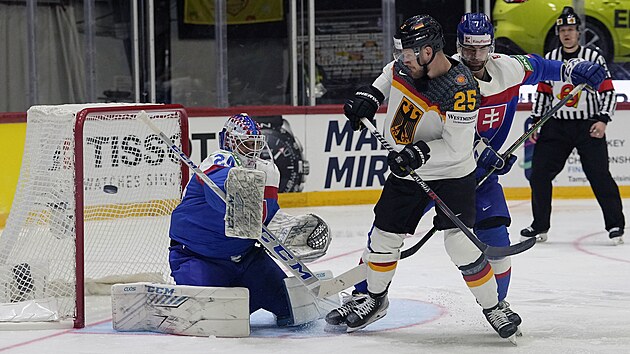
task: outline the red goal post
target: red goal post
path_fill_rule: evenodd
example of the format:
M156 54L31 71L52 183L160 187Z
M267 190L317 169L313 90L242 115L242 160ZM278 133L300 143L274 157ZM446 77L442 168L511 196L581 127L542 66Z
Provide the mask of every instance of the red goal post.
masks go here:
M5 229L0 237L0 325L13 324L29 328L70 326L81 329L85 324L85 293L109 294L112 283L147 281L166 283L172 282L168 265L168 231L171 211L179 204L182 191L188 180L188 169L136 115L142 110L187 154L189 154L187 111L180 105L94 104L34 106L27 112L27 132L20 176L11 210Z

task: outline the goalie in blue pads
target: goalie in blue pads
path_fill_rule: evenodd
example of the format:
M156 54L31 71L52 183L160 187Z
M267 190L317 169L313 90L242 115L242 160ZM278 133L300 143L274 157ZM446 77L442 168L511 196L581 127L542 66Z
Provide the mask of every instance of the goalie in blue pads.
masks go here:
M227 204L197 177L192 177L187 186L181 203L174 211L171 217L169 259L172 275L178 285L186 285L210 287L243 287L249 290L249 313L264 309L276 315L278 325L298 325L323 317L331 306L337 306L326 299L318 300L296 279L287 277L284 272L264 250L256 244L256 238L262 231L261 221L275 232L279 240L305 262L311 261L324 255L330 242L330 233L327 224L320 218L312 214L294 217L279 211L278 198L279 171L273 161L260 159L260 154L266 147L266 142L257 123L245 113L230 117L219 134L220 149L207 157L200 165L200 169L218 186L226 193Z

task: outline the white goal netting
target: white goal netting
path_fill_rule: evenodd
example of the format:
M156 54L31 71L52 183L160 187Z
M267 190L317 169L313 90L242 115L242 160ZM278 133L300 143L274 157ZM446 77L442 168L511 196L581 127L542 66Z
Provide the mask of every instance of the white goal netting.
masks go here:
M28 110L26 140L18 185L5 230L0 237L0 322L49 321L72 320L75 327L82 327L84 319L83 293L109 293L112 283L146 281L169 283L168 255L170 214L180 201L183 181L187 181L187 172L178 159L146 125L135 117L143 109L165 134L181 147L182 136L187 136L187 120L185 112L180 106L146 105L93 104L84 105L35 106Z

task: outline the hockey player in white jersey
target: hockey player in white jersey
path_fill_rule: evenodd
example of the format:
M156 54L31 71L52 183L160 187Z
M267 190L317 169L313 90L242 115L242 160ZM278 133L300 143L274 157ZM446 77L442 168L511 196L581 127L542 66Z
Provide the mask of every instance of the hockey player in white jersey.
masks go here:
M472 150L480 98L477 82L467 67L443 54L444 40L441 25L429 15L418 15L408 19L400 26L394 39L396 52L394 61L388 64L371 86L360 88L344 107L345 114L354 130L363 129L360 118L372 119L380 104L388 97L388 108L383 135L399 152L389 153L388 162L392 173L387 178L381 196L374 209L375 217L368 238L367 247L362 257L367 266L367 294L358 295L327 315L327 322L333 324L347 323L349 333L356 331L385 316L389 304L387 293L397 265L404 235L414 232L431 199L409 176L408 168L413 169L460 219L467 227L472 228L475 220L475 161ZM436 208L437 215L434 221L437 228L444 231L445 248L454 264L458 267L487 320L502 338L511 337L518 329L498 307L496 284L491 267L486 258L442 210Z
M516 159L516 155L504 156L498 153L506 140L512 125L519 98L519 89L521 85L533 85L543 80L557 81L566 79L576 85L583 83L596 87L604 78L604 69L598 64L588 61L583 61L567 67L562 61L544 59L535 54L510 56L502 54L493 53L494 43L494 28L488 17L483 13L468 13L463 16L457 27L457 45L458 53L455 57L468 66L478 81L481 95L481 102L477 124L477 136L475 140L475 156L477 160L476 178L481 179L491 170L495 171L477 188L476 201L476 218L474 230L479 239L490 246L510 246L508 227L511 223L511 219L499 177L509 172ZM513 323L520 325L522 321L520 316L512 310L506 299L511 277L511 260L509 256L490 260L498 287L498 298L502 309Z

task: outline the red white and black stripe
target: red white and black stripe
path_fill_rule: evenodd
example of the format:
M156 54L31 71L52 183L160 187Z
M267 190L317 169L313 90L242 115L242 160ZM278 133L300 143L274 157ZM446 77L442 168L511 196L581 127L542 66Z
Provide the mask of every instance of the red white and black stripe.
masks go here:
M596 115L600 115L611 117L614 113L616 106L616 94L612 83L612 79L604 58L599 52L590 48L580 47L580 50L569 55L563 53L562 48L557 48L546 54L545 59L565 61L574 58L580 58L594 62L603 66L606 71L606 78L599 87L597 95L587 89L582 91L577 105L572 106L568 103L555 113L554 118L559 119L573 120L578 119L589 119ZM532 112L534 116L540 117L554 105L562 99L561 91L563 86L567 85L567 82L549 81L539 82L536 98Z

